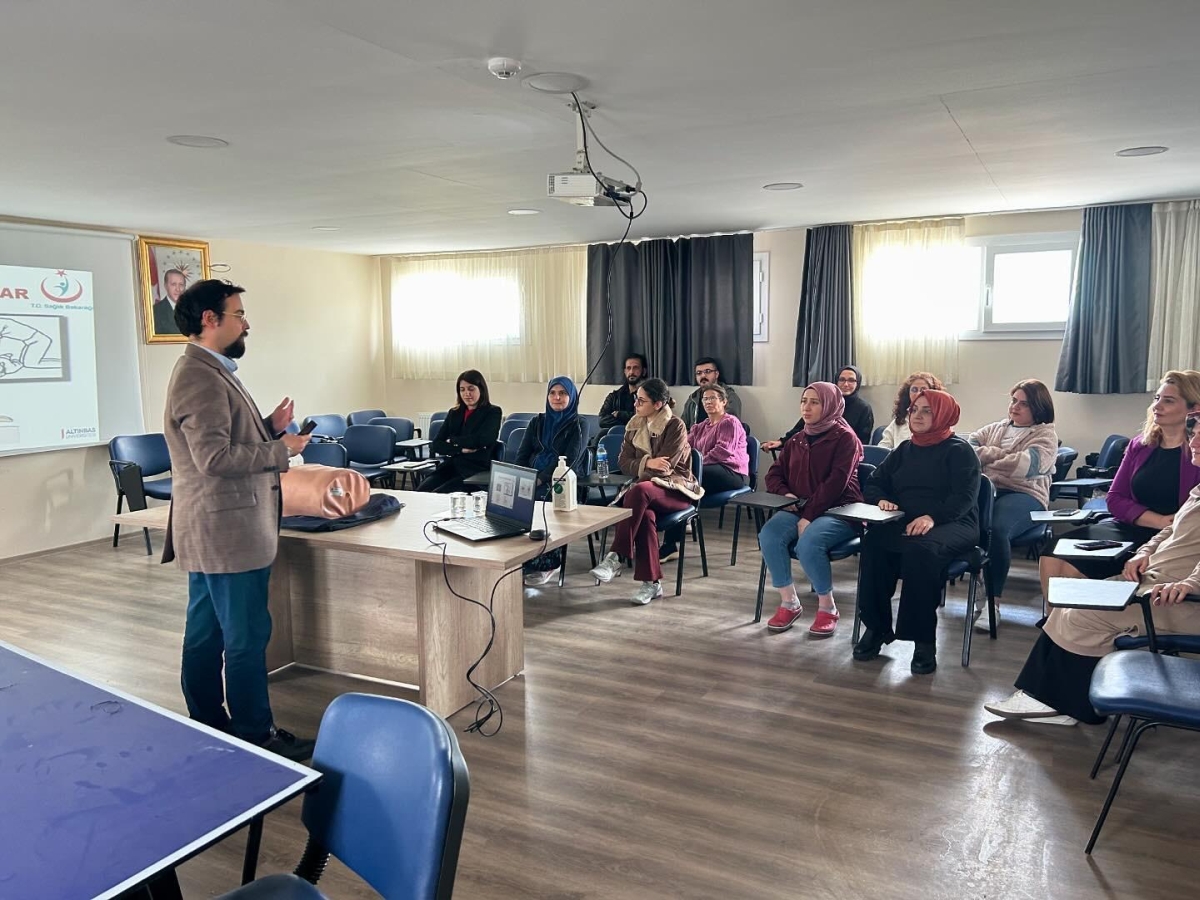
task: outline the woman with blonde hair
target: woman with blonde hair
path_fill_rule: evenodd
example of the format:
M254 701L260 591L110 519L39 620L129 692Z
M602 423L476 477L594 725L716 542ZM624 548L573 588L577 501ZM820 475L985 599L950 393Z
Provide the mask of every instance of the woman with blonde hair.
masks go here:
M1128 556L1173 522L1176 514L1193 488L1200 484L1200 467L1195 465L1187 447L1187 420L1200 414L1200 372L1193 370L1172 370L1165 374L1149 408L1142 433L1132 439L1107 495L1107 505L1113 519L1067 532L1062 538L1093 540L1116 540L1133 544L1127 554L1120 557L1065 561L1052 553L1041 556L1040 573L1044 597L1051 577L1109 578L1121 573Z
M945 391L945 387L937 377L927 372L918 371L911 374L900 387L893 408L892 417L882 435L879 446L889 449L894 449L901 443L912 436L908 423L908 412L913 399L923 390Z

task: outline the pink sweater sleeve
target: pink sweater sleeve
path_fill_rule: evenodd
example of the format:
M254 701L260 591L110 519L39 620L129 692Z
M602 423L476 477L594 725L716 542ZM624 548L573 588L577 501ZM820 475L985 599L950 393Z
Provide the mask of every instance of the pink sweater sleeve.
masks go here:
M748 475L749 463L745 430L739 420L731 415L727 415L715 426L709 426L704 447L693 444L701 453L704 464L721 464L742 475ZM700 428L699 423L693 430Z

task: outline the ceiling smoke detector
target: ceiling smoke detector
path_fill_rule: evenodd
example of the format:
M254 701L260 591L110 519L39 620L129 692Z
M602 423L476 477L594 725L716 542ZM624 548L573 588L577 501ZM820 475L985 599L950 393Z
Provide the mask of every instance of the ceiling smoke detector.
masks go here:
M512 58L504 57L493 57L488 60L487 65L488 70L497 78L501 80L508 80L516 76L521 71L522 65L520 61Z

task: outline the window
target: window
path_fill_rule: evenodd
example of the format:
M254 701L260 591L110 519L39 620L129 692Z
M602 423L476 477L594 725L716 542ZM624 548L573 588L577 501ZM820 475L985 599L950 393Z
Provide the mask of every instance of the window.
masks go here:
M753 254L753 317L754 325L753 342L768 342L769 298L769 252L762 251Z
M1048 337L1058 337L1065 326L1071 295L1078 233L994 236L970 241L971 245L978 248L980 275L978 330L972 336L989 336L1018 333L1023 337L1039 334Z

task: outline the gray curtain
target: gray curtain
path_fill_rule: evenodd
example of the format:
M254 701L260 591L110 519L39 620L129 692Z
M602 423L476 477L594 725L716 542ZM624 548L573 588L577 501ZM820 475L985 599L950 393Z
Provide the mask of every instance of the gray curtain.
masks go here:
M597 368L593 379L599 383L622 383L625 355L640 352L648 357L651 374L673 384L692 384L694 359L712 355L720 360L723 380L733 384L752 384L753 365L753 235L743 234L702 238L644 241L636 245L591 245L588 249L587 339L589 361L596 359L607 337L609 308L607 292L611 294L613 341Z
M807 233L800 302L797 322L792 380L794 386L806 386L816 381L828 381L834 378L841 367L854 359L851 293L852 278L851 265L852 225L832 225L809 229Z
M1083 394L1145 393L1149 344L1151 273L1151 204L1088 207L1084 212L1072 300L1055 380L1055 390Z

